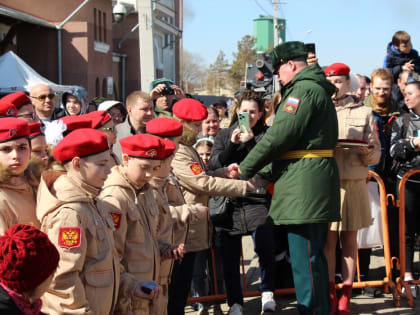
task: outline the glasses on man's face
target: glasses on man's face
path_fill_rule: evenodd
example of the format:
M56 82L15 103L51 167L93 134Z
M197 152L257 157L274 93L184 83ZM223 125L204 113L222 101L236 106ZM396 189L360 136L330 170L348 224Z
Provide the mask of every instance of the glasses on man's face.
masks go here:
M102 131L107 132L113 132L115 130L115 126L111 127L106 127L102 128Z
M50 100L54 100L56 95L53 93L49 93L51 94L45 94L37 96L30 96L30 97L38 100L42 102L46 100L48 98Z
M19 114L15 117L21 118L28 119L36 120L36 113L34 112L30 112L32 113L27 113Z

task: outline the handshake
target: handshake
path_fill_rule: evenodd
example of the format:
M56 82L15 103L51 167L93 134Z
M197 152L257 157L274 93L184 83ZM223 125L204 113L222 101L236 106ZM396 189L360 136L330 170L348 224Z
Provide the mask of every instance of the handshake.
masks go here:
M258 175L255 175L254 177L247 181L247 191L259 194L263 194L267 193L267 187L269 183L270 182ZM226 178L235 179L239 178L241 174L240 173L239 166L237 163L233 163L228 166L224 168L224 174Z

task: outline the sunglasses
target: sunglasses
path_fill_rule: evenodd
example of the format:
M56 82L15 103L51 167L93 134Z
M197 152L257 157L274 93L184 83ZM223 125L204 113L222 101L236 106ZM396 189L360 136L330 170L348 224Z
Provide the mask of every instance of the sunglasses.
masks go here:
M101 129L103 130L101 131L108 132L113 132L115 129L115 127L105 127Z
M46 99L47 98L51 100L54 100L56 95L53 93L49 93L51 94L45 94L38 96L29 96L32 98L36 99L40 101L45 101Z

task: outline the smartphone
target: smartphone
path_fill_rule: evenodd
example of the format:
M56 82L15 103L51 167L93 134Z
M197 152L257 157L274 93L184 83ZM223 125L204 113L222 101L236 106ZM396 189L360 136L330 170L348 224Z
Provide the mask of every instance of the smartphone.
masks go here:
M309 53L314 53L312 54L316 55L315 44L316 43L307 43L309 44L305 44L305 48L308 54Z
M151 281L150 281L146 283L142 286L141 285L141 289L144 293L149 294L158 286L155 282Z
M250 130L249 123L249 116L248 112L239 112L238 115L238 123L242 134L246 132L246 130Z

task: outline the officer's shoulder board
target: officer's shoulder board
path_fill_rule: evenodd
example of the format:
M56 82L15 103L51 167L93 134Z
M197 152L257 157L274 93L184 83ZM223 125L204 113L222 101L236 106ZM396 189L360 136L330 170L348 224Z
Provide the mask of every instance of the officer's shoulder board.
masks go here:
M297 111L300 104L300 99L295 97L289 96L291 97L288 97L283 107L283 111L285 111L289 113L294 115Z

